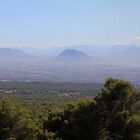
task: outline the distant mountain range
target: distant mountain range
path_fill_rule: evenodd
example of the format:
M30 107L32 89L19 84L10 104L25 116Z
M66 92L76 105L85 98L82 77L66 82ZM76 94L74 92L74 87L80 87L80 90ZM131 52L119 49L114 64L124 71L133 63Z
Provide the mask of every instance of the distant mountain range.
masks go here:
M123 52L121 53L126 57L139 57L140 59L140 47L139 47L133 46L135 47L131 47L127 49Z
M62 52L68 49L80 50L81 51L85 53L89 56L100 56L104 55L108 56L108 54L114 56L114 54L117 55L123 53L129 53L126 51L130 50L133 54L133 49L135 54L136 49L139 50L140 50L140 46L133 44L127 44L125 45L84 45L74 46L62 47L58 47L42 48L36 48L24 47L19 49L26 53L37 56L52 56L54 57L58 55Z
M70 82L103 82L106 78L111 76L128 80L132 81L136 83L140 84L140 77L139 79L140 71L140 47L135 45L125 45L105 46L101 47L95 46L81 46L65 48L57 48L55 51L55 48L43 49L39 49L29 48L30 52L26 47L26 50L19 48L20 49L8 48L0 48L0 80L9 81L9 80L16 81L35 81Z
M31 59L32 57L32 56L18 49L4 48L0 48L0 60L5 60L10 61L14 60L15 62L15 60L19 61L22 60Z
M0 56L7 57L13 56L14 57L22 57L26 55L27 57L27 54L22 51L18 49L4 48L0 48Z
M34 60L35 58L39 59L39 56L42 60L42 58L47 61L48 60L53 59L61 61L72 61L74 62L82 60L88 60L91 58L88 56L94 57L95 63L101 61L112 63L114 63L114 62L118 64L123 62L124 64L128 64L130 60L132 65L133 62L137 63L138 59L140 59L140 46L135 45L131 44L127 44L129 45L122 45L102 46L90 46L86 45L76 46L72 46L68 48L65 47L61 48L48 48L44 49L34 48L21 48L17 49L11 48L0 48L0 59L3 60L3 59L10 60L22 60L27 59L29 60L33 58Z
M140 46L130 44L126 45L102 46L90 46L86 45L76 46L72 46L68 48L67 47L59 48L48 48L44 49L34 48L21 48L17 49L5 48L0 48L0 58L20 58L18 59L24 58L22 59L27 58L33 56L38 56L46 58L50 56L60 60L79 60L88 58L88 56L93 56L98 59L99 58L107 59L107 58L111 59L115 58L124 59L139 59L140 57Z

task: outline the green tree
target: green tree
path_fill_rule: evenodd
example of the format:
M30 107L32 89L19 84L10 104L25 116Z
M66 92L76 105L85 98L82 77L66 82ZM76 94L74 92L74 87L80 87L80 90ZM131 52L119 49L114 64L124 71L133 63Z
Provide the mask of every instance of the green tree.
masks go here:
M1 101L0 112L0 140L12 139L21 140L30 140L30 139L34 140L36 135L37 129L33 121L31 120L27 110L22 106L17 103L13 100L9 98L6 98Z
M136 91L134 87L130 82L117 79L109 78L105 83L103 88L100 93L96 96L94 100L92 101L81 102L76 104L70 104L64 111L51 113L50 114L48 118L48 121L44 122L44 129L49 131L50 132L55 132L58 137L63 139L66 140L78 140L76 139L85 140L128 140L138 140L140 135L139 132L140 125L139 100L140 94L136 93Z

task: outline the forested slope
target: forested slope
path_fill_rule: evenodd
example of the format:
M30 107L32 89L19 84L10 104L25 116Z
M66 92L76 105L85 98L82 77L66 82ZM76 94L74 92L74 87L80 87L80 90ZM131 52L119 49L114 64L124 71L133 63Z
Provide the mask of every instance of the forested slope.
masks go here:
M34 103L34 109L29 106L30 105L26 106L22 101L18 102L17 99L13 99L13 97L5 97L1 99L0 106L0 140L61 140L122 140L140 140L140 94L130 82L117 79L109 78L105 83L102 89L94 98L78 100L63 106L57 106L49 108L48 104L43 104L42 106L38 106L37 102Z

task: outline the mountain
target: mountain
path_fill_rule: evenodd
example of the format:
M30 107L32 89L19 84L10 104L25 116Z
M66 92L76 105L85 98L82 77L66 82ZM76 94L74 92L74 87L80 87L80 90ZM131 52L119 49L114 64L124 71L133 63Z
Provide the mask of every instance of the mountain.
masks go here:
M119 62L122 63L133 66L140 66L139 59L140 61L140 47L135 45L133 45L129 47L124 50L119 52L120 53L116 53L116 56L114 55L117 59L118 57Z
M28 54L35 56L48 57L52 57L56 56L61 53L64 49L65 49L67 48L59 47L52 47L40 48L42 47L38 48L26 47L21 47L20 50Z
M140 46L138 46L135 44L126 44L110 45L85 45L87 44L83 45L71 46L55 47L38 48L35 48L25 47L19 49L26 53L36 56L51 56L53 57L59 55L62 51L67 50L80 50L90 56L99 57L104 57L113 56L111 57L117 56L124 53L125 51L127 54L127 49L131 51L131 49L137 50L136 49L136 48L140 49Z
M31 56L30 55L25 53L22 51L17 49L5 48L0 48L0 60L12 61L13 60L21 60L31 58Z
M80 51L73 49L67 49L65 50L58 55L57 58L59 60L65 60L76 61L79 60L77 61L81 60L84 60L88 58L87 54L81 51Z
M124 55L130 57L140 57L140 47L134 46L133 46L129 48L125 51Z

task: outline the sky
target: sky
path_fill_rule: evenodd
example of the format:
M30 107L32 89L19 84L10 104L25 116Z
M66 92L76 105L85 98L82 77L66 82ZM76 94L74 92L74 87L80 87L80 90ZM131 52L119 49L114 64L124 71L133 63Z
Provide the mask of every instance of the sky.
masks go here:
M131 43L140 45L140 0L0 0L0 47L56 47L86 44L90 45L93 44L109 45L110 44L124 44Z

